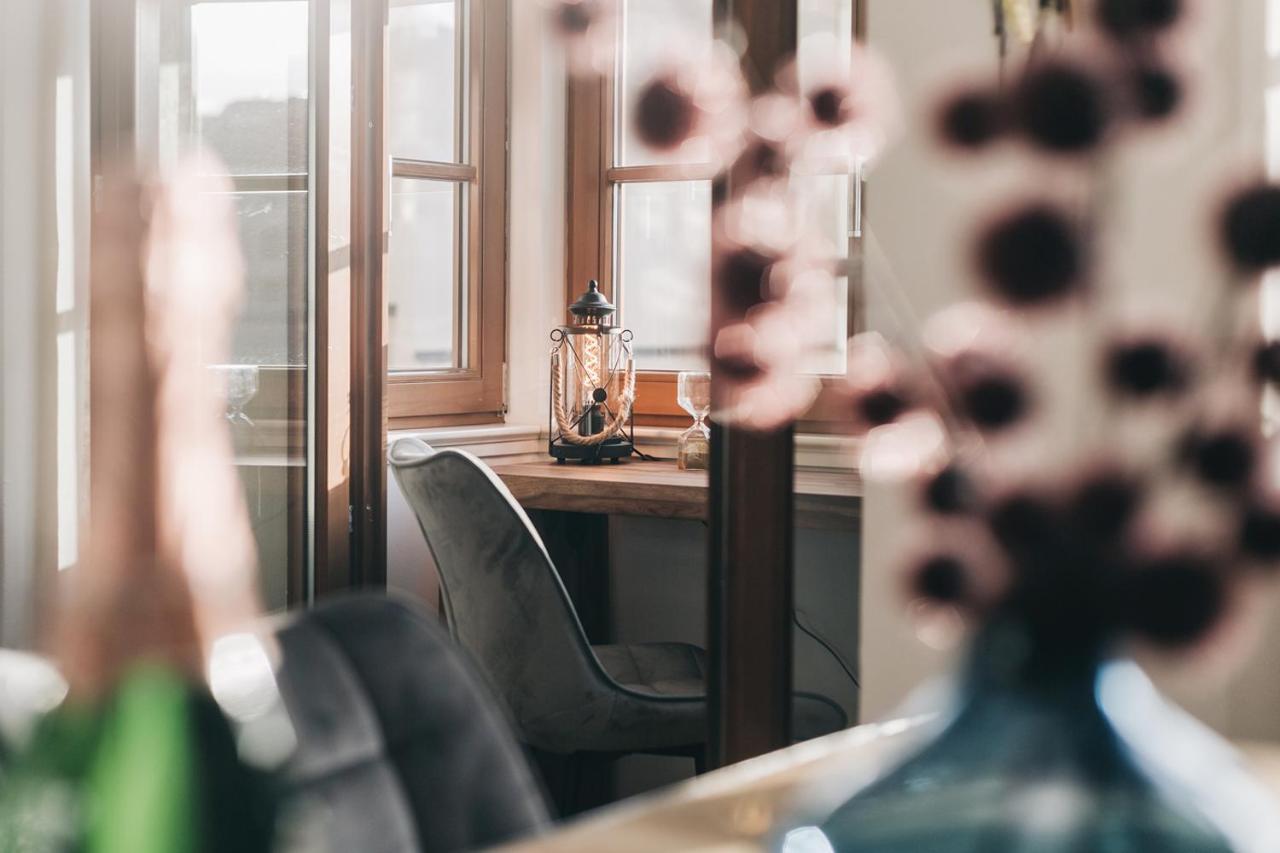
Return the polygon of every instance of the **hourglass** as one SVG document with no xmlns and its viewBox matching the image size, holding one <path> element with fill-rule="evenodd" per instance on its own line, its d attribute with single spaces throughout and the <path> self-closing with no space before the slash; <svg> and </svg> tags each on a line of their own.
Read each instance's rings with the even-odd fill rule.
<svg viewBox="0 0 1280 853">
<path fill-rule="evenodd" d="M 710 374 L 706 372 L 680 372 L 677 381 L 677 402 L 694 419 L 694 423 L 679 437 L 677 461 L 679 469 L 707 469 L 709 460 L 710 440 L 709 430 L 705 422 L 711 406 Z"/>
</svg>

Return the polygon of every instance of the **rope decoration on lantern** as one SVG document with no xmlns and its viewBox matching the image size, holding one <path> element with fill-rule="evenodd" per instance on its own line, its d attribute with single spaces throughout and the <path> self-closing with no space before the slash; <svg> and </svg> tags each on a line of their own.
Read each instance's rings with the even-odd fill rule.
<svg viewBox="0 0 1280 853">
<path fill-rule="evenodd" d="M 635 370 L 633 357 L 628 355 L 624 371 L 620 374 L 615 370 L 608 382 L 609 400 L 620 400 L 618 412 L 616 416 L 605 404 L 601 404 L 604 414 L 604 428 L 591 435 L 580 435 L 574 428 L 574 422 L 567 411 L 564 391 L 561 348 L 557 347 L 552 353 L 552 384 L 553 412 L 560 439 L 569 444 L 580 446 L 597 446 L 619 435 L 627 424 L 635 397 Z"/>
</svg>

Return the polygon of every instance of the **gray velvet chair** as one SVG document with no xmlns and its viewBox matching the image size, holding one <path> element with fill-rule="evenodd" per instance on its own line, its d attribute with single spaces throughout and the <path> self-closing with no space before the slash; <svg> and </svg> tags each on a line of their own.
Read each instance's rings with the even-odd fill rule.
<svg viewBox="0 0 1280 853">
<path fill-rule="evenodd" d="M 551 825 L 547 807 L 524 755 L 502 715 L 498 703 L 433 617 L 385 596 L 360 596 L 331 602 L 283 618 L 276 625 L 282 656 L 277 681 L 297 739 L 296 748 L 271 780 L 285 807 L 283 848 L 376 853 L 445 853 L 486 848 L 536 833 Z M 4 779 L 6 742 L 20 742 L 39 716 L 56 705 L 65 693 L 65 684 L 47 660 L 31 655 L 0 649 L 0 785 Z"/>
<path fill-rule="evenodd" d="M 469 453 L 450 449 L 436 451 L 417 439 L 402 439 L 390 449 L 389 458 L 396 479 L 417 517 L 440 574 L 443 609 L 452 635 L 472 654 L 507 704 L 519 737 L 529 746 L 552 753 L 641 753 L 698 755 L 707 735 L 706 661 L 703 649 L 684 643 L 590 645 L 554 565 L 528 518 L 493 471 Z M 797 693 L 793 702 L 794 737 L 803 739 L 838 730 L 847 724 L 841 707 L 825 697 Z"/>
<path fill-rule="evenodd" d="M 432 616 L 383 596 L 363 596 L 331 602 L 293 616 L 278 633 L 283 658 L 277 680 L 298 740 L 298 747 L 278 776 L 285 801 L 298 809 L 303 831 L 319 835 L 317 849 L 387 853 L 444 853 L 485 848 L 537 832 L 550 824 L 546 804 L 523 753 L 502 716 L 499 705 Z"/>
</svg>

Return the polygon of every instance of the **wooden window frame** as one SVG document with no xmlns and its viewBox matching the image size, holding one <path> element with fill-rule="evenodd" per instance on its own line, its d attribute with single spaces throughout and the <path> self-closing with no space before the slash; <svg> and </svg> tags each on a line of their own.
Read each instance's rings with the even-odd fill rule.
<svg viewBox="0 0 1280 853">
<path fill-rule="evenodd" d="M 615 303 L 616 227 L 617 188 L 627 183 L 710 180 L 717 176 L 711 166 L 667 165 L 614 166 L 615 138 L 619 118 L 615 112 L 615 72 L 597 77 L 582 75 L 569 78 L 567 93 L 567 155 L 566 306 L 581 292 L 587 280 L 598 279 L 602 291 Z M 688 425 L 688 416 L 676 402 L 677 371 L 637 371 L 637 397 L 634 410 L 637 425 L 680 428 Z M 821 376 L 822 390 L 798 426 L 808 433 L 839 432 L 839 423 L 847 418 L 836 392 L 842 376 Z M 864 322 L 863 237 L 851 234 L 848 241 L 847 331 L 851 335 L 861 330 Z M 853 39 L 865 40 L 867 15 L 866 0 L 853 0 Z M 863 186 L 859 214 L 865 218 L 867 192 Z"/>
<path fill-rule="evenodd" d="M 414 178 L 453 182 L 468 187 L 465 205 L 459 193 L 465 239 L 459 249 L 463 280 L 458 340 L 464 341 L 469 362 L 464 366 L 435 371 L 387 373 L 386 410 L 389 429 L 502 421 L 506 411 L 505 399 L 507 248 L 507 70 L 509 7 L 503 0 L 468 0 L 460 6 L 470 18 L 460 30 L 469 40 L 465 54 L 468 58 L 465 92 L 469 102 L 459 129 L 465 163 L 444 163 L 389 157 L 385 191 L 389 207 L 391 178 Z"/>
</svg>

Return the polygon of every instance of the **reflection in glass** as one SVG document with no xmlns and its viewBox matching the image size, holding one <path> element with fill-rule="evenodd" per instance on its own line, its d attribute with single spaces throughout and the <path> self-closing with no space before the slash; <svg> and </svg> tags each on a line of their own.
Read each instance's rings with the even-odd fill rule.
<svg viewBox="0 0 1280 853">
<path fill-rule="evenodd" d="M 225 163 L 231 175 L 306 173 L 307 169 L 308 105 L 308 3 L 304 0 L 272 0 L 268 2 L 202 2 L 190 6 L 190 54 L 191 103 L 188 110 L 194 117 L 194 142 L 212 148 Z"/>
<path fill-rule="evenodd" d="M 465 366 L 466 356 L 459 332 L 463 325 L 459 312 L 463 302 L 459 297 L 464 270 L 457 224 L 465 219 L 458 212 L 465 196 L 464 186 L 456 182 L 393 178 L 391 190 L 391 228 L 386 299 L 387 309 L 388 369 L 394 373 L 447 369 Z"/>
<path fill-rule="evenodd" d="M 219 376 L 224 392 L 226 404 L 226 418 L 233 424 L 241 424 L 253 426 L 253 422 L 244 411 L 244 407 L 255 397 L 258 391 L 258 377 L 259 369 L 257 365 L 236 364 L 210 365 L 210 370 Z"/>
<path fill-rule="evenodd" d="M 232 355 L 239 362 L 263 365 L 306 365 L 306 298 L 307 192 L 250 192 L 237 194 L 236 204 L 245 269 L 246 291 L 245 303 L 233 334 Z"/>
<path fill-rule="evenodd" d="M 265 603 L 272 610 L 303 598 L 306 589 L 290 587 L 290 579 L 305 577 L 308 325 L 308 209 L 311 183 L 308 147 L 311 3 L 306 0 L 258 0 L 250 2 L 160 0 L 160 68 L 139 68 L 139 101 L 156 104 L 157 127 L 139 127 L 141 137 L 155 136 L 160 167 L 170 166 L 181 156 L 200 148 L 210 149 L 225 165 L 234 196 L 246 276 L 246 297 L 233 331 L 229 388 L 236 466 L 245 489 L 258 552 Z"/>
<path fill-rule="evenodd" d="M 710 183 L 706 181 L 628 183 L 618 187 L 617 291 L 620 296 L 623 322 L 635 333 L 635 358 L 639 370 L 707 369 L 705 346 L 710 308 L 709 268 L 710 264 Z"/>
<path fill-rule="evenodd" d="M 850 228 L 850 193 L 852 177 L 844 174 L 796 175 L 792 183 L 805 237 L 813 246 L 813 250 L 840 267 L 848 261 L 848 235 Z M 803 372 L 819 374 L 843 374 L 846 368 L 846 342 L 850 334 L 848 304 L 848 276 L 840 276 L 835 279 L 836 290 L 832 304 L 841 309 L 831 312 L 828 325 L 821 331 L 820 346 L 810 350 Z"/>
<path fill-rule="evenodd" d="M 674 162 L 670 156 L 652 152 L 635 138 L 630 119 L 636 94 L 655 71 L 665 63 L 712 43 L 712 0 L 624 0 L 620 5 L 620 49 L 618 63 L 618 116 L 616 165 L 631 166 Z"/>
<path fill-rule="evenodd" d="M 465 162 L 459 137 L 463 104 L 458 96 L 456 79 L 463 49 L 460 22 L 466 18 L 459 13 L 465 4 L 454 0 L 392 0 L 389 11 L 389 104 L 387 128 L 388 149 L 395 158 L 442 162 Z"/>
</svg>

